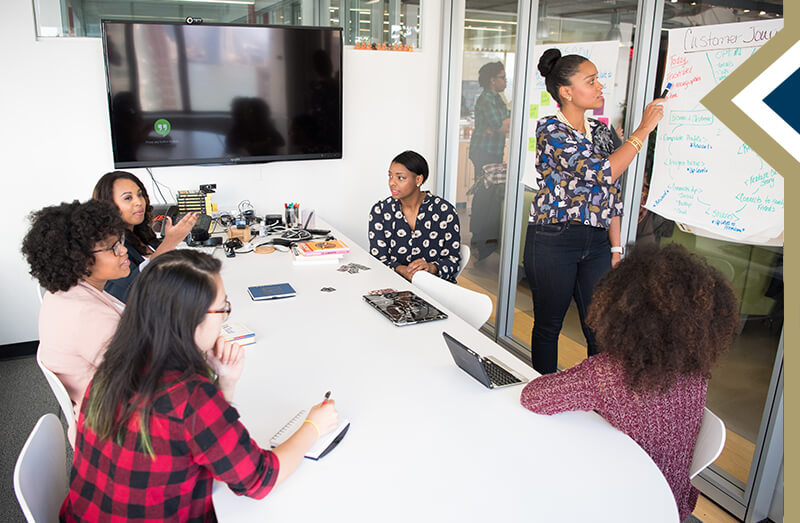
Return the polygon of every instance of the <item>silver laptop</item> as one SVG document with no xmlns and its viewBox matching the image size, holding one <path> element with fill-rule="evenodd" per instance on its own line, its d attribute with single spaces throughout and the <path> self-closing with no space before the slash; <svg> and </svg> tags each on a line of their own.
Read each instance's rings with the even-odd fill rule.
<svg viewBox="0 0 800 523">
<path fill-rule="evenodd" d="M 422 298 L 410 291 L 393 291 L 380 294 L 368 295 L 363 296 L 364 300 L 398 326 L 404 326 L 447 318 L 447 314 L 437 308 Z"/>
<path fill-rule="evenodd" d="M 482 357 L 454 338 L 446 332 L 443 332 L 443 336 L 450 351 L 457 365 L 489 389 L 506 387 L 528 382 L 527 378 L 516 372 L 492 356 Z"/>
</svg>

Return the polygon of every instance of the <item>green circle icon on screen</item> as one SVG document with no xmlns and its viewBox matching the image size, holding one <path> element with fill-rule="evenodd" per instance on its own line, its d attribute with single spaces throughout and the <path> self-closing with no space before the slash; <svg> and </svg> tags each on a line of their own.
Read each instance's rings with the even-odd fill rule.
<svg viewBox="0 0 800 523">
<path fill-rule="evenodd" d="M 160 119 L 155 122 L 154 127 L 156 133 L 163 137 L 167 136 L 171 130 L 171 125 L 169 121 L 165 119 Z"/>
</svg>

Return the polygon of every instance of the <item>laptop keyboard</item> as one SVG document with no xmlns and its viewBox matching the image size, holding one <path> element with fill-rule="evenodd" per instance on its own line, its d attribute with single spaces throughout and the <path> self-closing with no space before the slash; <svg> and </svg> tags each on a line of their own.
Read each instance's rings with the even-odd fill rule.
<svg viewBox="0 0 800 523">
<path fill-rule="evenodd" d="M 484 359 L 483 362 L 488 375 L 495 386 L 501 386 L 520 382 L 520 380 L 505 369 L 495 364 L 490 359 Z"/>
</svg>

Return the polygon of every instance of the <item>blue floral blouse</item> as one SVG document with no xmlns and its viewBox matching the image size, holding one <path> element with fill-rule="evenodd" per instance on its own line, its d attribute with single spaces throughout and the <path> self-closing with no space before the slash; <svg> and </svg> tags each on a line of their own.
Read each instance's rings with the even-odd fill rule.
<svg viewBox="0 0 800 523">
<path fill-rule="evenodd" d="M 400 202 L 391 197 L 376 203 L 372 208 L 369 219 L 369 242 L 371 255 L 392 269 L 400 265 L 407 265 L 414 260 L 422 258 L 437 265 L 439 277 L 454 283 L 460 260 L 460 229 L 458 217 L 453 206 L 443 199 L 427 193 L 419 208 L 414 231 L 412 231 L 403 213 Z"/>
<path fill-rule="evenodd" d="M 537 154 L 536 167 L 539 174 L 539 188 L 532 202 L 529 221 L 533 223 L 556 223 L 577 221 L 590 226 L 608 228 L 613 217 L 622 215 L 623 204 L 620 179 L 611 182 L 611 168 L 608 157 L 614 150 L 610 129 L 602 122 L 589 118 L 592 136 L 592 142 L 582 133 L 561 122 L 554 115 L 540 120 L 537 126 Z"/>
</svg>

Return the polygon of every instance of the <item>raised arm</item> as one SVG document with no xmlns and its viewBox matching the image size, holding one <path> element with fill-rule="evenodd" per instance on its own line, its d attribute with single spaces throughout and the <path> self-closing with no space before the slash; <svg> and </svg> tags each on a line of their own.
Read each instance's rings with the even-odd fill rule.
<svg viewBox="0 0 800 523">
<path fill-rule="evenodd" d="M 647 105 L 644 111 L 640 125 L 631 135 L 635 137 L 642 143 L 646 140 L 650 133 L 654 130 L 664 114 L 663 104 L 665 100 L 662 98 L 657 98 Z M 608 157 L 611 173 L 611 180 L 615 182 L 628 167 L 634 158 L 639 152 L 638 148 L 629 141 L 625 141 L 617 150 Z"/>
</svg>

